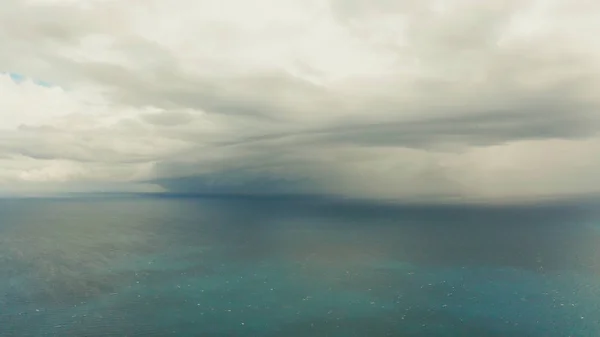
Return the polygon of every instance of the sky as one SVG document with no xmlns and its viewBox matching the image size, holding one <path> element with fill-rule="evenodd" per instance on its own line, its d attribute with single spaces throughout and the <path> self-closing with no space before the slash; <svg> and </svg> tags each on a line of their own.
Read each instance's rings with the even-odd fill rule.
<svg viewBox="0 0 600 337">
<path fill-rule="evenodd" d="M 74 192 L 161 192 L 184 193 L 308 194 L 391 200 L 500 202 L 581 196 L 600 193 L 600 39 L 600 2 L 592 0 L 192 0 L 2 0 L 0 12 L 0 195 L 29 195 Z"/>
</svg>

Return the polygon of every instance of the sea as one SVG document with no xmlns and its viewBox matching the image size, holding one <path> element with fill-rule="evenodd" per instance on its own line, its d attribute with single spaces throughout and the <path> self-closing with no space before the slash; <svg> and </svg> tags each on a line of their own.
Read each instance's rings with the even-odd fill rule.
<svg viewBox="0 0 600 337">
<path fill-rule="evenodd" d="M 600 214 L 595 208 L 574 205 L 458 206 L 402 205 L 314 198 L 208 197 L 158 197 L 130 196 L 118 197 L 0 199 L 0 336 L 190 336 L 213 337 L 238 336 L 294 337 L 463 336 L 599 337 L 600 333 Z"/>
</svg>

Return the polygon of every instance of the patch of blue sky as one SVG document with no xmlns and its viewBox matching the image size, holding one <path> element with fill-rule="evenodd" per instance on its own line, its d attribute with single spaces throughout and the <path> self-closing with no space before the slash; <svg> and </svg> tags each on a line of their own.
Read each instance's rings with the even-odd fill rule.
<svg viewBox="0 0 600 337">
<path fill-rule="evenodd" d="M 47 87 L 54 87 L 55 85 L 45 81 L 35 79 L 31 79 L 27 77 L 22 74 L 11 72 L 0 72 L 0 74 L 6 75 L 6 74 L 16 83 L 21 83 L 29 79 L 35 84 L 40 86 Z"/>
</svg>

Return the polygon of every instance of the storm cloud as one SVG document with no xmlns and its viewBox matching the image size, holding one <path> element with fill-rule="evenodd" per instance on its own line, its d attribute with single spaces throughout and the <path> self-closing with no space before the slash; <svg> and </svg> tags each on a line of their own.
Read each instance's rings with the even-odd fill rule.
<svg viewBox="0 0 600 337">
<path fill-rule="evenodd" d="M 437 0 L 425 1 L 305 0 L 215 1 L 7 0 L 0 5 L 0 155 L 0 190 L 10 194 L 77 191 L 130 191 L 187 193 L 316 194 L 398 200 L 506 202 L 600 193 L 600 120 L 598 90 L 600 86 L 600 4 L 590 1 Z"/>
</svg>

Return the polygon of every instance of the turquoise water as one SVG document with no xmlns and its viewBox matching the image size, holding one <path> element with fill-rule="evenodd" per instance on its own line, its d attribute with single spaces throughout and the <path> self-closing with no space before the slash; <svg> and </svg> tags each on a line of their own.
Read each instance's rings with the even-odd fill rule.
<svg viewBox="0 0 600 337">
<path fill-rule="evenodd" d="M 525 209 L 477 209 L 399 208 L 318 201 L 222 199 L 218 200 L 141 198 L 106 200 L 0 200 L 0 336 L 429 336 L 600 336 L 600 234 L 590 226 L 594 216 L 580 211 Z"/>
</svg>

